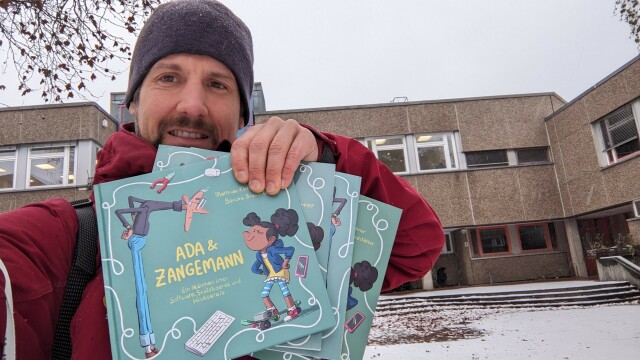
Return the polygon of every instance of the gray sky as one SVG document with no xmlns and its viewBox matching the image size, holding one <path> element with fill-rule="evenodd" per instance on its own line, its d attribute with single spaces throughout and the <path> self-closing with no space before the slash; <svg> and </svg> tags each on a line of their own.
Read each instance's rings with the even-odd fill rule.
<svg viewBox="0 0 640 360">
<path fill-rule="evenodd" d="M 262 82 L 268 110 L 292 109 L 386 103 L 398 96 L 414 101 L 544 92 L 555 92 L 568 102 L 637 55 L 639 50 L 629 36 L 629 26 L 613 14 L 615 0 L 463 0 L 453 1 L 417 0 L 222 0 L 252 29 L 255 51 L 255 80 Z M 114 65 L 124 71 L 114 83 L 100 79 L 90 87 L 99 98 L 87 98 L 108 109 L 110 92 L 126 90 L 128 63 Z M 0 102 L 10 105 L 43 104 L 38 96 L 19 97 L 14 80 L 0 96 Z M 1 74 L 5 82 L 14 75 L 8 73 Z"/>
</svg>

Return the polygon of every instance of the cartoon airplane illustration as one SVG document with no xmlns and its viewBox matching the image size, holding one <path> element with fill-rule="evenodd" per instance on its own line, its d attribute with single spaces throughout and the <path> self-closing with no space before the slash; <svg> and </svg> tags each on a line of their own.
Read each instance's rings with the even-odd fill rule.
<svg viewBox="0 0 640 360">
<path fill-rule="evenodd" d="M 182 195 L 182 199 L 184 203 L 182 208 L 186 210 L 184 229 L 185 232 L 189 231 L 192 219 L 194 213 L 207 214 L 208 212 L 204 207 L 205 202 L 206 204 L 206 199 L 204 199 L 203 194 L 208 190 L 202 189 L 197 191 L 191 199 L 188 198 L 187 195 Z"/>
</svg>

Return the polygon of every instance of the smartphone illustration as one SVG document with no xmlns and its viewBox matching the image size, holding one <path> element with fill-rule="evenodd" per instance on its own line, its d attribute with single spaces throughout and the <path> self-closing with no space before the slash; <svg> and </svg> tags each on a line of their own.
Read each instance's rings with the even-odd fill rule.
<svg viewBox="0 0 640 360">
<path fill-rule="evenodd" d="M 362 313 L 358 311 L 345 323 L 345 326 L 349 333 L 353 333 L 359 326 L 365 318 L 365 317 Z"/>
<path fill-rule="evenodd" d="M 298 258 L 295 270 L 295 276 L 303 278 L 305 278 L 307 273 L 308 263 L 309 257 L 306 255 L 299 255 Z"/>
</svg>

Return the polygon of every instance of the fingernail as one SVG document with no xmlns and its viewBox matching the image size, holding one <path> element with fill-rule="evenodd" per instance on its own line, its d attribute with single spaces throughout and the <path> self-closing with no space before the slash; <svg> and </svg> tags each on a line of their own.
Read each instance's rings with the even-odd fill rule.
<svg viewBox="0 0 640 360">
<path fill-rule="evenodd" d="M 251 190 L 255 191 L 259 191 L 261 187 L 261 185 L 260 181 L 256 180 L 252 180 L 249 185 L 251 189 Z"/>
<path fill-rule="evenodd" d="M 243 183 L 247 181 L 247 173 L 243 171 L 241 171 L 237 173 L 237 179 L 239 182 L 243 182 Z"/>
</svg>

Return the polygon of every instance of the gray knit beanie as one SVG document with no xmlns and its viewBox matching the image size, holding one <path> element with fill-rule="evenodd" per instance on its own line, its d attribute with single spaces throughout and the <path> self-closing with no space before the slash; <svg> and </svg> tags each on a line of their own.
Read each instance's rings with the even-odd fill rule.
<svg viewBox="0 0 640 360">
<path fill-rule="evenodd" d="M 159 60 L 171 54 L 185 53 L 211 56 L 226 65 L 233 72 L 239 88 L 246 126 L 249 119 L 250 108 L 249 103 L 253 85 L 253 50 L 251 34 L 247 26 L 223 4 L 214 0 L 175 0 L 159 5 L 144 25 L 135 45 L 130 67 L 129 82 L 125 102 L 128 109 L 136 91 L 154 64 Z"/>
</svg>

